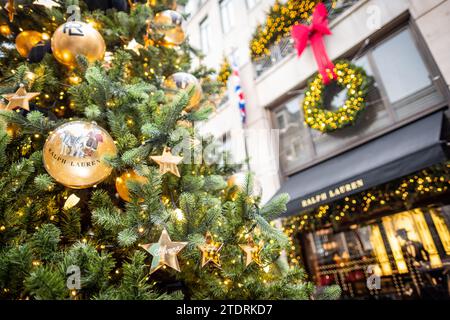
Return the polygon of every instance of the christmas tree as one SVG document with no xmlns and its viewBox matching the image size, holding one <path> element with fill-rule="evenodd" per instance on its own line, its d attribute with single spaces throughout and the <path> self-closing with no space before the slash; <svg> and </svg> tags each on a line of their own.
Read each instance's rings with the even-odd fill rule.
<svg viewBox="0 0 450 320">
<path fill-rule="evenodd" d="M 287 299 L 334 298 L 340 294 L 337 286 L 318 291 L 306 278 L 300 266 L 289 266 L 281 254 L 289 245 L 287 237 L 269 222 L 284 211 L 288 196 L 282 195 L 262 207 L 253 175 L 235 175 L 239 167 L 218 161 L 214 153 L 207 162 L 201 150 L 215 142 L 211 139 L 197 137 L 193 123 L 206 119 L 212 110 L 211 97 L 221 91 L 221 84 L 213 80 L 213 71 L 203 67 L 191 70 L 192 56 L 198 52 L 189 46 L 183 27 L 183 16 L 176 11 L 176 1 L 90 1 L 8 0 L 1 3 L 0 93 L 2 98 L 0 115 L 3 123 L 0 133 L 0 298 L 5 299 Z"/>
</svg>

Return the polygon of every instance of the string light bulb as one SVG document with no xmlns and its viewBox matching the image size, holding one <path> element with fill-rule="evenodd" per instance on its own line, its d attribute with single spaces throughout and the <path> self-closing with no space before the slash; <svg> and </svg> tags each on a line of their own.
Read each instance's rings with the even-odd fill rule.
<svg viewBox="0 0 450 320">
<path fill-rule="evenodd" d="M 175 208 L 176 219 L 179 223 L 180 222 L 184 220 L 184 214 L 182 210 L 178 208 L 176 210 Z"/>
</svg>

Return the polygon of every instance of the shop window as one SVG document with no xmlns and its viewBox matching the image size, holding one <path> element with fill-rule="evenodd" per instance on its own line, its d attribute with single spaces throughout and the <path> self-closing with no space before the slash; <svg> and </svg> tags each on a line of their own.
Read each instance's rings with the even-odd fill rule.
<svg viewBox="0 0 450 320">
<path fill-rule="evenodd" d="M 389 257 L 385 246 L 383 240 L 381 232 L 379 226 L 375 224 L 370 227 L 370 233 L 369 238 L 372 248 L 373 246 L 373 251 L 374 255 L 379 263 L 374 270 L 375 274 L 380 275 L 388 276 L 392 275 L 392 268 L 389 262 Z"/>
<path fill-rule="evenodd" d="M 422 295 L 424 290 L 429 290 L 434 286 L 446 287 L 446 281 L 442 274 L 444 270 L 443 266 L 449 262 L 449 228 L 450 206 L 438 208 L 419 208 L 379 218 L 366 225 L 354 225 L 344 231 L 336 232 L 332 229 L 323 229 L 308 235 L 308 243 L 305 256 L 317 282 L 322 285 L 339 284 L 347 296 L 370 295 L 369 291 L 366 286 L 367 277 L 373 274 L 381 277 L 382 286 L 378 294 L 400 296 Z"/>
<path fill-rule="evenodd" d="M 431 85 L 429 73 L 422 59 L 418 50 L 415 45 L 410 31 L 406 29 L 377 47 L 373 51 L 373 57 L 380 73 L 380 77 L 385 85 L 386 93 L 391 103 L 397 102 L 413 94 L 422 90 Z"/>
<path fill-rule="evenodd" d="M 382 43 L 374 49 L 372 54 L 374 62 L 379 72 L 379 77 L 384 87 L 387 100 L 394 110 L 399 120 L 402 120 L 419 112 L 428 106 L 434 106 L 444 99 L 442 96 L 433 86 L 433 76 L 427 67 L 425 62 L 419 50 L 409 29 L 405 29 L 396 35 Z"/>
<path fill-rule="evenodd" d="M 318 261 L 319 265 L 332 265 L 343 266 L 351 260 L 360 259 L 365 259 L 371 257 L 374 249 L 371 237 L 372 236 L 371 227 L 367 226 L 354 230 L 335 234 L 330 229 L 318 231 L 314 236 L 315 250 L 318 256 Z"/>
<path fill-rule="evenodd" d="M 450 205 L 442 208 L 436 208 L 430 209 L 430 213 L 432 218 L 432 220 L 435 226 L 446 255 L 450 257 L 450 234 L 448 226 L 450 226 Z"/>
<path fill-rule="evenodd" d="M 429 228 L 423 213 L 419 208 L 414 210 L 383 218 L 383 224 L 386 230 L 390 246 L 391 246 L 398 269 L 401 273 L 410 272 L 412 267 L 416 267 L 415 263 L 418 262 L 417 267 L 420 267 L 419 262 L 429 262 L 431 268 L 437 268 L 442 267 L 442 262 L 440 258 Z M 413 258 L 409 263 L 405 256 L 409 256 Z"/>
<path fill-rule="evenodd" d="M 298 106 L 303 97 L 298 97 L 286 103 L 275 111 L 275 121 L 277 129 L 279 129 L 280 147 L 281 152 L 280 157 L 283 167 L 295 166 L 304 162 L 308 161 L 311 157 L 312 152 L 311 147 L 308 141 L 308 132 L 306 127 L 303 122 L 301 114 Z"/>
</svg>

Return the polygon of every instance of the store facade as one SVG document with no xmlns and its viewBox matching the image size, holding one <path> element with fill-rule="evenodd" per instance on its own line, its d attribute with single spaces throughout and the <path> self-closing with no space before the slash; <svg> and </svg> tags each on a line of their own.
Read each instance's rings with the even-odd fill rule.
<svg viewBox="0 0 450 320">
<path fill-rule="evenodd" d="M 302 108 L 306 83 L 299 85 L 297 97 L 286 99 L 271 109 L 273 127 L 280 130 L 281 169 L 285 177 L 278 194 L 288 193 L 291 199 L 283 219 L 285 232 L 292 238 L 291 262 L 303 264 L 313 280 L 320 285 L 338 284 L 342 289 L 343 298 L 407 299 L 412 298 L 449 298 L 450 234 L 450 179 L 448 115 L 449 98 L 448 87 L 438 65 L 432 56 L 414 20 L 406 12 L 372 36 L 364 44 L 348 49 L 340 58 L 344 58 L 363 68 L 373 81 L 367 96 L 367 108 L 354 125 L 328 133 L 322 133 L 307 126 Z M 342 90 L 325 97 L 324 106 L 332 111 L 344 102 L 347 92 Z"/>
<path fill-rule="evenodd" d="M 351 126 L 324 134 L 307 126 L 302 105 L 309 79 L 317 72 L 317 64 L 309 44 L 299 59 L 289 36 L 270 45 L 270 54 L 255 60 L 249 56 L 249 41 L 275 1 L 271 0 L 248 1 L 245 10 L 235 5 L 234 31 L 225 33 L 221 22 L 229 15 L 221 14 L 220 0 L 196 1 L 198 6 L 189 23 L 191 42 L 202 48 L 206 26 L 210 27 L 212 38 L 204 61 L 212 67 L 218 67 L 224 55 L 238 65 L 241 85 L 245 94 L 247 118 L 245 130 L 257 132 L 267 132 L 276 129 L 280 139 L 274 144 L 271 135 L 250 139 L 245 144 L 233 88 L 228 102 L 218 110 L 203 128 L 217 137 L 228 137 L 242 147 L 232 151 L 240 159 L 249 158 L 250 166 L 263 188 L 262 202 L 266 202 L 277 194 L 288 192 L 291 198 L 284 220 L 285 230 L 292 238 L 291 261 L 303 263 L 314 282 L 324 285 L 335 283 L 343 287 L 343 297 L 373 297 L 408 298 L 419 294 L 414 281 L 404 266 L 406 262 L 402 249 L 405 228 L 408 238 L 422 244 L 434 261 L 426 281 L 440 284 L 432 288 L 443 288 L 445 267 L 448 263 L 448 179 L 448 136 L 450 65 L 448 57 L 450 0 L 323 0 L 328 9 L 331 35 L 325 37 L 326 51 L 333 61 L 345 59 L 362 68 L 372 80 L 366 99 L 366 109 Z M 343 89 L 327 96 L 324 107 L 334 111 L 346 100 L 347 92 Z M 381 278 L 381 290 L 367 290 L 366 281 L 373 272 L 368 272 L 370 265 Z M 227 133 L 240 132 L 235 136 Z"/>
</svg>

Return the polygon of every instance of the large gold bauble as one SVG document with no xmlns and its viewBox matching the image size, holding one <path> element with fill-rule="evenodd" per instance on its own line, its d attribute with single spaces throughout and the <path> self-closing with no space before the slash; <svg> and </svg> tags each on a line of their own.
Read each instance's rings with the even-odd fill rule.
<svg viewBox="0 0 450 320">
<path fill-rule="evenodd" d="M 25 58 L 29 56 L 28 55 L 32 48 L 42 40 L 46 38 L 46 36 L 39 32 L 30 30 L 26 30 L 28 31 L 23 31 L 17 35 L 16 39 L 15 40 L 16 48 L 20 55 Z"/>
<path fill-rule="evenodd" d="M 104 56 L 106 49 L 105 41 L 99 32 L 90 25 L 86 23 L 78 21 L 71 21 L 63 24 L 54 32 L 51 43 L 53 54 L 56 59 L 61 63 L 70 67 L 76 66 L 76 59 L 77 55 L 83 55 L 91 62 L 102 60 Z"/>
<path fill-rule="evenodd" d="M 169 96 L 173 96 L 174 90 L 187 92 L 191 86 L 194 86 L 194 93 L 189 102 L 188 106 L 184 110 L 187 112 L 197 109 L 200 105 L 200 101 L 202 97 L 202 88 L 198 79 L 189 73 L 180 72 L 172 75 L 166 79 L 164 85 L 169 91 L 167 92 Z"/>
<path fill-rule="evenodd" d="M 75 189 L 83 189 L 91 187 L 105 180 L 112 173 L 112 167 L 103 161 L 104 156 L 113 156 L 117 155 L 117 149 L 112 138 L 107 131 L 100 127 L 95 122 L 77 121 L 72 121 L 61 126 L 51 133 L 44 146 L 43 155 L 44 166 L 48 173 L 58 182 L 65 186 Z"/>
<path fill-rule="evenodd" d="M 235 190 L 232 195 L 233 199 L 237 194 L 237 192 L 242 192 L 244 188 L 246 181 L 248 178 L 248 173 L 244 172 L 238 172 L 240 173 L 233 174 L 227 181 L 228 188 L 234 188 Z M 252 188 L 250 191 L 252 196 L 259 197 L 263 196 L 262 195 L 262 188 L 261 184 L 257 178 L 253 175 L 252 178 Z"/>
<path fill-rule="evenodd" d="M 186 37 L 185 28 L 184 23 L 185 21 L 182 15 L 176 11 L 172 10 L 166 10 L 156 14 L 153 21 L 157 32 L 164 35 L 163 45 L 167 47 L 172 47 L 180 45 L 185 41 Z"/>
<path fill-rule="evenodd" d="M 134 170 L 130 170 L 126 172 L 125 172 L 119 177 L 116 180 L 116 189 L 119 195 L 124 201 L 131 202 L 131 199 L 129 189 L 127 183 L 129 182 L 133 182 L 141 184 L 146 184 L 148 181 L 147 177 L 141 176 Z M 143 201 L 143 199 L 139 199 L 139 203 Z"/>
</svg>

